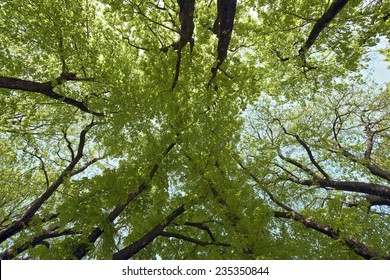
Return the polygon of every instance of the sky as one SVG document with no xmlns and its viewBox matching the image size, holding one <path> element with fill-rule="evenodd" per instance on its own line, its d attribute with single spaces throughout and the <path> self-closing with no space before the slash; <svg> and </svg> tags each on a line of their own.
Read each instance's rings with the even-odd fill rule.
<svg viewBox="0 0 390 280">
<path fill-rule="evenodd" d="M 389 68 L 390 66 L 389 62 L 385 62 L 385 56 L 380 53 L 380 49 L 388 47 L 389 43 L 384 39 L 381 39 L 380 43 L 375 47 L 372 48 L 372 51 L 370 51 L 371 62 L 368 70 L 364 74 L 368 74 L 371 72 L 372 77 L 377 83 L 382 84 L 389 83 L 390 81 L 390 70 Z"/>
</svg>

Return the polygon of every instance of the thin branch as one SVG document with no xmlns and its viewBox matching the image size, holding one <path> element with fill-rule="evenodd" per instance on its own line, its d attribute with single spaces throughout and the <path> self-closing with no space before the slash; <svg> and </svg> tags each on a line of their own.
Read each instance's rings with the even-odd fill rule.
<svg viewBox="0 0 390 280">
<path fill-rule="evenodd" d="M 324 225 L 295 211 L 291 212 L 281 212 L 275 211 L 274 216 L 278 218 L 292 219 L 296 221 L 300 222 L 306 227 L 311 228 L 325 235 L 326 235 L 335 240 L 340 240 L 347 246 L 357 254 L 366 259 L 390 259 L 390 255 L 384 256 L 380 253 L 376 251 L 372 250 L 365 244 L 349 237 L 343 237 L 338 230 L 333 229 L 332 226 Z"/>
<path fill-rule="evenodd" d="M 71 160 L 74 160 L 75 154 L 73 149 L 72 146 L 71 142 L 68 140 L 67 135 L 66 129 L 64 129 L 63 134 L 63 136 L 67 144 L 67 147 L 71 154 Z"/>
<path fill-rule="evenodd" d="M 212 241 L 211 242 L 203 241 L 196 239 L 177 233 L 162 231 L 160 235 L 165 237 L 181 239 L 182 240 L 193 243 L 197 245 L 204 246 L 210 246 L 210 245 L 226 247 L 230 247 L 231 245 L 227 243 Z"/>
<path fill-rule="evenodd" d="M 102 157 L 98 157 L 100 158 L 95 158 L 87 162 L 86 164 L 79 168 L 78 169 L 74 169 L 70 174 L 70 176 L 74 176 L 78 174 L 83 172 L 85 170 L 90 166 L 100 160 L 104 158 Z"/>
<path fill-rule="evenodd" d="M 40 161 L 41 165 L 41 168 L 39 168 L 43 171 L 45 178 L 45 180 L 47 188 L 49 187 L 50 183 L 46 169 L 45 164 L 42 158 L 43 157 L 41 157 L 34 153 L 30 152 L 26 150 L 23 151 L 25 152 L 36 158 Z"/>
<path fill-rule="evenodd" d="M 290 133 L 284 127 L 279 119 L 276 119 L 282 128 L 282 129 L 286 135 L 289 135 L 295 138 L 306 151 L 308 155 L 311 162 L 324 177 L 329 180 L 330 178 L 329 176 L 324 170 L 317 162 L 314 157 L 309 146 L 308 147 L 307 143 L 300 138 L 299 135 Z"/>
<path fill-rule="evenodd" d="M 293 16 L 309 22 L 317 22 L 318 20 L 319 19 L 305 17 L 289 11 L 284 11 L 285 14 L 291 15 Z"/>
<path fill-rule="evenodd" d="M 123 211 L 129 204 L 132 201 L 145 190 L 146 190 L 150 182 L 154 177 L 159 167 L 158 163 L 155 163 L 151 169 L 149 176 L 149 180 L 143 183 L 138 187 L 136 191 L 129 193 L 127 198 L 124 203 L 120 203 L 111 211 L 107 217 L 108 222 L 112 223 Z M 90 249 L 89 247 L 89 243 L 92 244 L 100 237 L 104 230 L 98 227 L 96 227 L 88 236 L 88 243 L 83 243 L 79 245 L 73 254 L 76 258 L 81 259 L 88 253 Z M 163 154 L 163 158 L 173 149 L 176 143 L 171 143 L 165 150 Z"/>
<path fill-rule="evenodd" d="M 56 230 L 60 227 L 56 226 L 49 229 L 44 229 L 41 234 L 26 242 L 21 245 L 11 247 L 0 253 L 0 260 L 10 260 L 14 258 L 18 255 L 24 252 L 30 248 L 32 248 L 42 244 L 47 246 L 51 246 L 45 240 L 59 237 L 69 235 L 74 235 L 82 233 L 80 232 L 76 232 L 70 229 L 66 229 L 62 231 L 58 231 Z"/>
<path fill-rule="evenodd" d="M 208 226 L 207 227 L 204 223 L 194 222 L 185 222 L 185 226 L 186 225 L 198 228 L 202 230 L 206 231 L 212 241 L 216 241 L 216 240 L 213 234 Z"/>
<path fill-rule="evenodd" d="M 147 51 L 152 50 L 148 48 L 141 47 L 132 43 L 131 42 L 129 37 L 125 36 L 121 33 L 122 38 L 126 40 L 129 46 L 130 44 L 130 46 L 135 48 L 137 49 Z"/>
<path fill-rule="evenodd" d="M 35 214 L 41 207 L 53 194 L 63 182 L 71 173 L 76 165 L 81 159 L 83 156 L 83 152 L 86 141 L 86 136 L 89 130 L 95 125 L 94 122 L 92 122 L 84 128 L 81 132 L 79 138 L 79 143 L 77 153 L 74 159 L 69 164 L 61 173 L 58 177 L 56 181 L 52 183 L 42 195 L 33 201 L 25 212 L 21 217 L 12 223 L 12 224 L 0 231 L 0 243 L 6 240 L 10 237 L 16 234 L 28 226 Z"/>
<path fill-rule="evenodd" d="M 137 9 L 138 11 L 135 12 L 135 13 L 140 15 L 143 16 L 143 17 L 151 22 L 164 28 L 174 32 L 176 33 L 180 33 L 180 32 L 170 27 L 165 25 L 150 18 L 143 13 L 141 9 L 138 5 L 134 4 L 134 5 Z"/>
</svg>

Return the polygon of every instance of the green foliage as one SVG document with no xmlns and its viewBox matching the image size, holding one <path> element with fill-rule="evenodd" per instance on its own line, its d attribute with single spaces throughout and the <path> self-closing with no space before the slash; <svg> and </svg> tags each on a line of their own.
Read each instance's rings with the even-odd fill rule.
<svg viewBox="0 0 390 280">
<path fill-rule="evenodd" d="M 369 53 L 378 42 L 389 39 L 389 1 L 350 1 L 321 31 L 311 47 L 302 53 L 301 49 L 319 20 L 330 6 L 330 1 L 238 1 L 228 56 L 210 83 L 218 51 L 218 39 L 211 30 L 216 16 L 216 1 L 195 1 L 194 22 L 194 47 L 191 52 L 189 44 L 181 49 L 180 73 L 177 85 L 172 89 L 179 53 L 172 45 L 180 39 L 181 25 L 178 1 L 25 0 L 0 1 L 0 235 L 6 237 L 0 245 L 0 258 L 67 259 L 78 258 L 76 251 L 84 246 L 84 257 L 90 259 L 110 259 L 125 247 L 138 248 L 130 257 L 138 259 L 336 259 L 389 258 L 389 195 L 372 193 L 381 188 L 389 188 L 389 172 L 390 91 L 365 79 L 362 74 L 370 66 Z M 351 238 L 367 247 L 372 254 L 367 256 L 347 244 Z M 373 192 L 347 189 L 348 184 L 357 182 L 372 186 Z M 6 231 L 18 223 L 22 224 L 13 234 L 6 236 Z M 175 209 L 183 205 L 186 210 L 176 216 Z M 93 231 L 99 229 L 101 233 L 91 242 Z M 381 51 L 389 57 L 388 45 Z"/>
</svg>

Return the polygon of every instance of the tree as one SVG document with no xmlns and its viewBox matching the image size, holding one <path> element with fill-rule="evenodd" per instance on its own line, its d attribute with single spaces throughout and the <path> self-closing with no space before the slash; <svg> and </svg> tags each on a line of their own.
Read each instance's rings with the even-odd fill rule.
<svg viewBox="0 0 390 280">
<path fill-rule="evenodd" d="M 0 259 L 7 259 L 277 259 L 388 259 L 390 187 L 389 164 L 390 90 L 368 82 L 360 73 L 369 66 L 369 51 L 382 39 L 389 39 L 390 1 L 232 1 L 162 1 L 74 0 L 34 1 L 25 0 L 0 2 L 0 56 L 1 140 Z"/>
</svg>

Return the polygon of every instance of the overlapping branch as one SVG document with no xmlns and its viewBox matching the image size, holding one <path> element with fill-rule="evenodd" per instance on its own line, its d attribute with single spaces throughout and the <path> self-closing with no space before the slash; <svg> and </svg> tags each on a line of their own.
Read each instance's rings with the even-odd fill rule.
<svg viewBox="0 0 390 280">
<path fill-rule="evenodd" d="M 230 247 L 230 244 L 221 242 L 213 241 L 204 241 L 189 237 L 185 235 L 173 232 L 162 231 L 160 235 L 165 237 L 181 239 L 187 242 L 193 243 L 200 246 L 207 246 L 214 245 L 212 246 Z"/>
<path fill-rule="evenodd" d="M 339 231 L 332 228 L 331 226 L 322 224 L 295 211 L 291 212 L 283 212 L 275 211 L 274 213 L 275 217 L 280 218 L 292 219 L 301 223 L 306 227 L 313 229 L 335 240 L 340 241 L 352 250 L 358 255 L 366 259 L 390 259 L 390 255 L 383 255 L 376 251 L 371 249 L 365 244 L 352 238 L 347 236 L 343 236 Z"/>
<path fill-rule="evenodd" d="M 317 21 L 313 27 L 307 39 L 301 48 L 300 47 L 299 53 L 301 56 L 305 54 L 311 47 L 314 43 L 317 38 L 320 34 L 325 28 L 337 15 L 343 8 L 348 2 L 350 0 L 335 0 L 328 9 Z"/>
<path fill-rule="evenodd" d="M 177 51 L 177 58 L 175 74 L 174 79 L 172 85 L 172 89 L 174 89 L 178 81 L 180 73 L 182 54 L 182 50 L 189 42 L 191 51 L 192 52 L 194 44 L 193 34 L 194 28 L 194 20 L 195 0 L 177 0 L 179 7 L 179 17 L 181 26 L 180 31 L 180 39 L 168 46 L 162 47 L 160 50 L 166 53 L 170 47 Z"/>
<path fill-rule="evenodd" d="M 123 211 L 129 204 L 132 201 L 145 190 L 146 190 L 150 182 L 154 177 L 159 167 L 159 163 L 155 163 L 152 167 L 149 176 L 148 181 L 143 183 L 133 192 L 129 193 L 125 202 L 124 203 L 120 203 L 111 211 L 107 217 L 108 222 L 113 223 L 114 221 Z M 96 227 L 88 236 L 88 243 L 83 243 L 79 245 L 73 254 L 76 258 L 81 259 L 88 253 L 90 249 L 89 245 L 94 243 L 104 232 L 100 227 Z M 164 150 L 163 157 L 164 157 L 173 149 L 176 143 L 172 143 Z"/>
<path fill-rule="evenodd" d="M 43 245 L 49 247 L 51 246 L 46 240 L 55 238 L 68 235 L 73 235 L 80 234 L 80 232 L 76 232 L 70 229 L 66 229 L 58 232 L 59 226 L 56 226 L 49 229 L 44 229 L 41 234 L 24 243 L 21 245 L 11 247 L 0 253 L 0 260 L 9 260 L 14 258 L 18 255 L 24 252 L 30 248 L 35 247 L 39 245 Z"/>
<path fill-rule="evenodd" d="M 288 180 L 301 185 L 308 186 L 316 186 L 327 189 L 330 188 L 345 191 L 360 193 L 377 196 L 386 199 L 390 199 L 390 187 L 375 183 L 369 183 L 357 181 L 340 181 L 331 179 L 330 177 L 318 163 L 314 157 L 310 147 L 299 135 L 295 134 L 289 133 L 281 123 L 279 119 L 278 121 L 283 131 L 286 135 L 293 136 L 297 141 L 305 150 L 309 157 L 310 161 L 316 168 L 322 176 L 320 176 L 303 163 L 291 158 L 285 156 L 279 151 L 279 157 L 286 162 L 296 167 L 308 175 L 312 179 L 302 180 L 297 178 L 299 177 L 290 175 L 286 178 Z M 364 163 L 374 171 L 379 171 L 374 169 L 372 164 Z M 380 172 L 381 175 L 387 172 Z"/>
<path fill-rule="evenodd" d="M 85 103 L 72 98 L 67 97 L 58 93 L 54 91 L 55 86 L 60 84 L 66 81 L 74 80 L 79 81 L 90 81 L 92 78 L 79 78 L 73 73 L 63 73 L 53 81 L 45 82 L 44 83 L 29 81 L 10 77 L 0 76 L 0 88 L 25 91 L 30 92 L 34 92 L 42 94 L 52 99 L 57 100 L 78 108 L 82 111 L 97 116 L 103 116 L 103 113 L 92 111 L 88 107 Z"/>
<path fill-rule="evenodd" d="M 216 66 L 211 69 L 212 75 L 208 83 L 209 87 L 215 78 L 220 67 L 223 63 L 227 57 L 227 53 L 230 42 L 231 36 L 233 29 L 236 10 L 237 0 L 217 0 L 217 16 L 214 22 L 213 29 L 214 34 L 216 34 L 218 38 L 217 55 L 217 62 Z"/>
<path fill-rule="evenodd" d="M 6 240 L 19 232 L 29 225 L 32 220 L 34 216 L 41 207 L 55 192 L 58 188 L 64 181 L 67 177 L 71 176 L 72 172 L 83 156 L 83 152 L 86 141 L 86 136 L 88 132 L 96 123 L 92 122 L 84 128 L 81 132 L 79 138 L 79 142 L 77 152 L 75 157 L 61 173 L 57 178 L 46 190 L 43 194 L 32 202 L 24 213 L 16 220 L 4 229 L 0 231 L 0 243 Z"/>
<path fill-rule="evenodd" d="M 174 220 L 176 218 L 185 212 L 186 208 L 184 205 L 181 205 L 172 212 L 167 216 L 165 217 L 164 222 L 156 226 L 135 242 L 129 245 L 113 254 L 113 259 L 121 260 L 125 260 L 130 258 L 148 245 L 159 236 L 163 234 L 164 229 L 171 224 Z"/>
<path fill-rule="evenodd" d="M 266 192 L 269 197 L 273 202 L 286 211 L 287 212 L 274 211 L 274 216 L 278 218 L 288 218 L 303 223 L 306 227 L 311 228 L 321 233 L 326 235 L 335 240 L 340 240 L 347 246 L 357 254 L 366 259 L 390 259 L 390 255 L 385 256 L 376 251 L 372 250 L 365 244 L 352 238 L 347 236 L 343 236 L 339 230 L 334 230 L 331 226 L 322 224 L 310 218 L 305 216 L 278 200 L 264 185 L 258 177 L 247 169 L 242 162 L 236 159 L 238 164 L 240 165 L 243 170 L 247 172 L 250 177 L 255 181 L 262 190 Z"/>
</svg>

